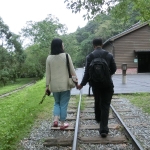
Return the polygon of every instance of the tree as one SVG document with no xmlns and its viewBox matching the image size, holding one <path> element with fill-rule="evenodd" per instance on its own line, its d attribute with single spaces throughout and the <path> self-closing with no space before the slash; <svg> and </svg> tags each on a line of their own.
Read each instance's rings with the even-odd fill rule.
<svg viewBox="0 0 150 150">
<path fill-rule="evenodd" d="M 30 43 L 29 45 L 35 44 L 39 44 L 42 47 L 49 48 L 51 40 L 55 37 L 58 37 L 60 33 L 63 34 L 65 34 L 67 29 L 65 25 L 61 24 L 60 24 L 58 19 L 51 15 L 48 15 L 48 17 L 41 21 L 37 22 L 29 21 L 26 23 L 26 27 L 23 28 L 21 34 L 24 38 L 25 41 L 26 37 Z"/>
<path fill-rule="evenodd" d="M 78 42 L 77 42 L 75 33 L 71 33 L 69 34 L 65 35 L 67 34 L 65 34 L 61 36 L 61 38 L 64 44 L 64 48 L 65 52 L 70 54 L 71 57 L 74 64 L 75 66 L 76 64 L 75 65 L 76 57 L 76 56 L 79 46 Z"/>
<path fill-rule="evenodd" d="M 150 1 L 148 0 L 64 0 L 64 3 L 66 3 L 68 9 L 71 9 L 73 13 L 77 13 L 81 11 L 83 9 L 87 11 L 87 15 L 86 13 L 83 17 L 86 19 L 91 19 L 89 18 L 94 17 L 98 14 L 101 14 L 111 12 L 109 11 L 113 9 L 112 8 L 116 7 L 115 14 L 116 16 L 120 18 L 124 18 L 126 21 L 126 16 L 130 17 L 128 11 L 132 3 L 133 5 L 133 6 L 130 11 L 131 13 L 135 11 L 139 12 L 139 19 L 145 21 L 146 21 L 150 20 L 150 15 L 149 11 L 150 7 Z"/>
<path fill-rule="evenodd" d="M 2 18 L 0 18 L 0 54 L 1 52 L 0 59 L 0 81 L 5 85 L 9 79 L 15 81 L 17 77 L 18 74 L 18 77 L 20 73 L 22 68 L 22 64 L 24 63 L 25 57 L 23 50 L 21 41 L 19 36 L 15 34 L 10 31 L 8 26 L 3 22 Z"/>
<path fill-rule="evenodd" d="M 45 70 L 45 64 L 46 58 L 44 57 L 48 55 L 43 51 L 41 50 L 44 50 L 40 48 L 39 45 L 35 44 L 30 46 L 25 50 L 25 53 L 27 57 L 23 65 L 23 68 L 22 77 L 37 77 L 42 78 L 44 74 Z"/>
<path fill-rule="evenodd" d="M 8 62 L 9 58 L 9 54 L 6 49 L 1 46 L 0 47 L 0 55 L 1 53 L 0 58 L 0 82 L 2 82 L 4 86 L 6 84 L 9 79 L 9 63 Z"/>
<path fill-rule="evenodd" d="M 36 22 L 31 21 L 27 22 L 27 26 L 23 28 L 21 34 L 24 38 L 25 39 L 27 39 L 31 41 L 25 51 L 27 56 L 27 58 L 24 65 L 24 71 L 23 76 L 32 77 L 36 77 L 34 76 L 41 78 L 44 76 L 45 70 L 45 65 L 46 59 L 50 51 L 50 45 L 53 38 L 60 37 L 59 33 L 64 34 L 65 34 L 67 29 L 66 26 L 59 23 L 59 20 L 51 15 L 48 15 L 48 17 L 42 21 Z"/>
<path fill-rule="evenodd" d="M 83 67 L 83 63 L 85 63 L 85 59 L 86 55 L 90 53 L 93 49 L 92 44 L 92 40 L 97 37 L 101 37 L 103 40 L 103 42 L 112 36 L 113 36 L 120 33 L 129 28 L 135 23 L 139 21 L 138 20 L 136 17 L 136 12 L 133 14 L 131 14 L 131 18 L 133 19 L 129 19 L 125 22 L 123 19 L 115 18 L 111 13 L 105 14 L 100 14 L 96 16 L 93 20 L 89 21 L 87 25 L 86 26 L 82 28 L 78 28 L 76 32 L 75 33 L 63 36 L 64 37 L 65 49 L 72 57 L 76 67 Z"/>
</svg>

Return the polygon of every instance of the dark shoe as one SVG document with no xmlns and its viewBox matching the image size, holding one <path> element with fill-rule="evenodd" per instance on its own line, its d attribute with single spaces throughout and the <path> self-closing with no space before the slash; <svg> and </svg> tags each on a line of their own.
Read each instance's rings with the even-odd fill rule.
<svg viewBox="0 0 150 150">
<path fill-rule="evenodd" d="M 58 127 L 58 121 L 54 121 L 53 127 Z"/>
<path fill-rule="evenodd" d="M 108 134 L 106 133 L 100 133 L 100 134 L 102 138 L 106 138 Z"/>
</svg>

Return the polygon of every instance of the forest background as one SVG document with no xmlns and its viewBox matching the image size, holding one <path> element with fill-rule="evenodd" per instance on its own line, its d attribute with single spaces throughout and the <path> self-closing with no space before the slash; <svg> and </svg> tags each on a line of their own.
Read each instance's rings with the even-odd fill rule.
<svg viewBox="0 0 150 150">
<path fill-rule="evenodd" d="M 82 17 L 89 20 L 86 26 L 82 28 L 78 28 L 74 33 L 67 34 L 67 30 L 66 26 L 60 23 L 58 18 L 52 15 L 48 15 L 44 20 L 37 22 L 32 21 L 28 21 L 25 26 L 18 35 L 17 35 L 9 30 L 9 26 L 4 23 L 2 18 L 0 16 L 0 85 L 5 86 L 9 82 L 15 82 L 17 78 L 31 78 L 35 77 L 40 79 L 44 77 L 45 71 L 45 65 L 46 59 L 50 52 L 50 44 L 53 38 L 57 37 L 62 39 L 64 43 L 65 47 L 65 51 L 71 55 L 75 67 L 82 67 L 85 62 L 85 56 L 93 50 L 92 43 L 93 38 L 98 37 L 102 37 L 103 42 L 109 38 L 126 30 L 132 27 L 137 23 L 141 22 L 150 21 L 150 1 L 148 0 L 65 0 L 67 8 L 72 10 L 72 13 L 78 13 L 83 9 L 88 12 Z M 24 43 L 29 43 L 25 46 Z"/>
</svg>

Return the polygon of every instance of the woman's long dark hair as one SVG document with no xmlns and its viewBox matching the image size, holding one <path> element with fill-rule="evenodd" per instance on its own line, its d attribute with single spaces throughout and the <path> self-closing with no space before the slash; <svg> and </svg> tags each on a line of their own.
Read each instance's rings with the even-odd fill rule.
<svg viewBox="0 0 150 150">
<path fill-rule="evenodd" d="M 61 39 L 57 38 L 56 38 L 52 40 L 51 45 L 51 55 L 57 55 L 61 53 L 64 53 L 64 51 L 62 47 L 62 43 L 63 43 Z"/>
</svg>

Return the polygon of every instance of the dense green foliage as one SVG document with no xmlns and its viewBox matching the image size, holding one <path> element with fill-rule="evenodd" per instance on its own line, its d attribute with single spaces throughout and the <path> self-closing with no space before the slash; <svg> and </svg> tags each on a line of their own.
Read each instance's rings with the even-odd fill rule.
<svg viewBox="0 0 150 150">
<path fill-rule="evenodd" d="M 115 8 L 115 16 L 125 19 L 130 18 L 130 14 L 133 14 L 134 12 L 138 12 L 138 18 L 141 20 L 147 21 L 150 20 L 150 15 L 149 11 L 150 7 L 150 1 L 148 0 L 64 0 L 64 1 L 66 4 L 68 9 L 71 9 L 73 13 L 77 13 L 81 11 L 82 9 L 86 10 L 87 13 L 83 16 L 85 19 L 89 19 L 94 17 L 99 14 L 111 12 L 110 11 Z"/>
<path fill-rule="evenodd" d="M 46 59 L 50 52 L 50 44 L 53 38 L 57 37 L 62 39 L 64 43 L 65 47 L 65 51 L 71 55 L 75 67 L 83 67 L 85 60 L 85 56 L 93 50 L 92 43 L 93 38 L 98 37 L 102 37 L 103 42 L 109 38 L 119 33 L 124 31 L 129 28 L 133 25 L 141 20 L 144 21 L 149 19 L 149 9 L 144 9 L 149 7 L 150 1 L 146 0 L 125 0 L 111 0 L 107 1 L 103 0 L 93 0 L 75 1 L 65 0 L 67 7 L 71 9 L 75 13 L 79 12 L 81 9 L 85 8 L 87 11 L 87 15 L 85 15 L 85 19 L 88 15 L 93 17 L 93 19 L 89 21 L 85 27 L 76 29 L 76 32 L 70 34 L 66 34 L 67 29 L 65 25 L 61 24 L 58 19 L 51 15 L 48 15 L 45 19 L 38 22 L 28 21 L 26 25 L 22 30 L 20 36 L 14 34 L 10 31 L 8 26 L 0 19 L 0 63 L 0 82 L 6 85 L 8 81 L 15 81 L 19 77 L 34 77 L 43 78 L 45 71 L 45 65 Z M 20 39 L 21 35 L 24 44 L 24 48 L 22 48 L 22 43 Z M 107 9 L 103 8 L 108 5 Z"/>
<path fill-rule="evenodd" d="M 0 119 L 1 117 L 0 126 L 0 150 L 16 150 L 18 146 L 16 145 L 24 136 L 28 134 L 29 128 L 30 130 L 33 125 L 34 121 L 38 119 L 47 119 L 51 118 L 51 116 L 53 105 L 53 98 L 52 96 L 48 97 L 48 95 L 41 106 L 39 103 L 45 91 L 45 79 L 39 81 L 34 85 L 30 87 L 28 87 L 21 91 L 13 94 L 8 97 L 1 98 L 0 101 Z"/>
<path fill-rule="evenodd" d="M 19 36 L 15 34 L 10 31 L 8 26 L 4 24 L 4 23 L 1 17 L 0 20 L 0 43 L 1 41 L 0 48 L 0 82 L 3 83 L 4 86 L 7 82 L 9 80 L 15 81 L 17 77 L 20 77 L 21 75 L 22 70 L 21 69 L 23 64 L 26 57 L 23 51 L 22 45 L 20 40 Z"/>
<path fill-rule="evenodd" d="M 66 30 L 66 26 L 59 23 L 59 20 L 51 15 L 48 15 L 48 17 L 41 21 L 37 22 L 29 21 L 23 29 L 20 36 L 13 33 L 9 30 L 9 27 L 5 24 L 1 18 L 0 19 L 0 55 L 0 83 L 4 83 L 2 84 L 5 85 L 10 81 L 14 82 L 17 78 L 22 77 L 34 77 L 43 78 L 45 71 L 45 64 L 46 58 L 48 55 L 50 51 L 50 46 L 51 40 L 55 37 L 59 37 L 60 35 L 58 34 L 65 34 Z M 23 40 L 26 44 L 27 40 L 29 43 L 23 51 L 22 44 L 20 37 L 21 36 Z"/>
<path fill-rule="evenodd" d="M 27 55 L 27 58 L 24 64 L 23 69 L 24 71 L 23 76 L 28 77 L 36 77 L 34 76 L 41 78 L 44 76 L 45 70 L 45 65 L 46 59 L 48 55 L 50 52 L 50 44 L 53 38 L 61 36 L 58 34 L 65 34 L 66 30 L 66 29 L 65 25 L 60 24 L 58 19 L 51 15 L 48 15 L 48 17 L 41 21 L 37 22 L 35 22 L 31 21 L 27 22 L 26 27 L 23 28 L 22 31 L 21 35 L 25 38 L 24 39 L 30 40 L 30 43 L 25 50 L 25 54 Z"/>
<path fill-rule="evenodd" d="M 70 53 L 73 58 L 74 64 L 75 62 L 76 67 L 82 67 L 85 62 L 85 56 L 90 53 L 93 49 L 92 42 L 93 39 L 97 37 L 101 37 L 103 40 L 103 42 L 112 36 L 113 36 L 120 33 L 129 28 L 134 24 L 138 22 L 138 21 L 135 16 L 134 18 L 130 20 L 129 18 L 125 23 L 123 19 L 117 19 L 111 14 L 101 14 L 96 17 L 91 21 L 88 22 L 86 26 L 82 28 L 78 28 L 75 33 L 65 36 L 66 38 L 65 43 L 68 39 L 68 46 L 65 45 L 67 49 L 69 47 L 71 51 L 68 49 L 65 50 Z M 67 38 L 68 37 L 70 38 Z M 72 43 L 73 42 L 75 43 Z"/>
</svg>

